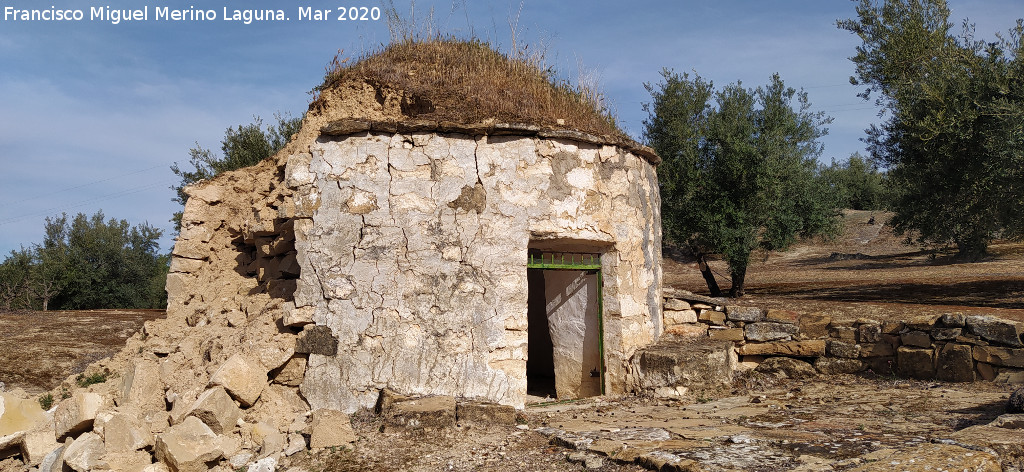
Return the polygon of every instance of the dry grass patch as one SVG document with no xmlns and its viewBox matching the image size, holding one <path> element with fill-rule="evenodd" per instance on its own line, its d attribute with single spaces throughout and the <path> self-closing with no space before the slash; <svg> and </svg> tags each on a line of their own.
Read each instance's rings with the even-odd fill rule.
<svg viewBox="0 0 1024 472">
<path fill-rule="evenodd" d="M 447 37 L 437 37 L 429 40 L 407 39 L 391 43 L 382 50 L 351 63 L 338 57 L 329 65 L 324 83 L 314 90 L 320 92 L 350 81 L 364 81 L 378 89 L 387 88 L 403 91 L 402 113 L 410 118 L 461 123 L 475 123 L 492 119 L 499 122 L 518 123 L 573 129 L 593 134 L 627 137 L 616 125 L 613 117 L 602 105 L 601 95 L 588 87 L 577 86 L 555 79 L 553 69 L 544 65 L 542 57 L 512 57 L 494 50 L 488 43 L 475 39 L 466 40 Z M 311 105 L 311 110 L 326 105 L 318 95 Z"/>
</svg>

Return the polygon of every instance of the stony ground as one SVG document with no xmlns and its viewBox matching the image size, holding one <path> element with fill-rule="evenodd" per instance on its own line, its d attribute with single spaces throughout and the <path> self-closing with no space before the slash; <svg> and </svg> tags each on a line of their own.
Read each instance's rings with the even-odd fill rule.
<svg viewBox="0 0 1024 472">
<path fill-rule="evenodd" d="M 490 426 L 462 424 L 453 430 L 427 433 L 385 428 L 381 420 L 368 413 L 355 416 L 355 428 L 360 437 L 353 450 L 326 451 L 313 455 L 302 453 L 285 460 L 283 467 L 300 467 L 312 471 L 400 470 L 419 471 L 452 470 L 522 471 L 645 470 L 634 458 L 664 453 L 676 457 L 693 470 L 719 471 L 832 470 L 871 470 L 884 457 L 889 468 L 902 454 L 912 459 L 924 453 L 937 462 L 953 460 L 964 466 L 974 451 L 955 444 L 972 446 L 956 433 L 969 427 L 986 424 L 1004 413 L 1011 387 L 989 383 L 959 384 L 912 381 L 874 376 L 829 376 L 805 381 L 779 380 L 754 374 L 741 377 L 732 393 L 721 398 L 683 398 L 670 400 L 632 397 L 592 399 L 527 407 L 520 416 L 520 425 Z M 1019 440 L 1021 430 L 1004 429 L 1005 436 Z M 1022 457 L 1003 459 L 1008 471 Z M 928 470 L 923 457 L 917 459 L 921 467 L 908 470 Z"/>
</svg>

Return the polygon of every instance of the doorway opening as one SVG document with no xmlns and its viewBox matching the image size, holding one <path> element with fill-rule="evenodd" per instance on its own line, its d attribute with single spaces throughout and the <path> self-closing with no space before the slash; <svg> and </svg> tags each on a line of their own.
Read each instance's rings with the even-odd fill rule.
<svg viewBox="0 0 1024 472">
<path fill-rule="evenodd" d="M 527 395 L 563 400 L 596 396 L 604 393 L 604 372 L 602 302 L 602 281 L 600 254 L 530 251 L 528 265 L 528 328 Z"/>
</svg>

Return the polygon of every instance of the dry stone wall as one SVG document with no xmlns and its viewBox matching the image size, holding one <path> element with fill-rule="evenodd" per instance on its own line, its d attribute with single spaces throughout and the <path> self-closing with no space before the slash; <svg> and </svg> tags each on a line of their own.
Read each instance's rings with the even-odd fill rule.
<svg viewBox="0 0 1024 472">
<path fill-rule="evenodd" d="M 733 344 L 738 363 L 753 366 L 770 357 L 800 358 L 812 362 L 818 372 L 826 374 L 863 372 L 869 369 L 877 374 L 894 375 L 908 378 L 963 382 L 982 380 L 1024 384 L 1024 324 L 996 317 L 955 313 L 920 317 L 905 321 L 882 321 L 867 319 L 840 321 L 820 313 L 798 313 L 793 311 L 731 305 L 726 300 L 705 297 L 679 291 L 666 295 L 664 308 L 665 332 L 672 337 L 692 340 L 727 341 Z M 655 385 L 640 384 L 640 388 L 661 388 L 670 381 Z M 639 357 L 633 365 L 642 365 Z M 648 376 L 647 383 L 656 378 Z"/>
</svg>

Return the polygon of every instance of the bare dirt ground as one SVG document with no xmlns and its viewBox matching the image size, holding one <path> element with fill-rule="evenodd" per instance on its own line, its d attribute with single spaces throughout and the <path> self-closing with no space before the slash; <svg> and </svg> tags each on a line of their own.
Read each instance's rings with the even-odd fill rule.
<svg viewBox="0 0 1024 472">
<path fill-rule="evenodd" d="M 804 242 L 782 253 L 755 254 L 746 278 L 746 295 L 740 302 L 768 308 L 784 308 L 808 312 L 821 311 L 840 318 L 873 318 L 879 320 L 902 320 L 918 315 L 957 312 L 972 314 L 991 314 L 1024 322 L 1024 243 L 998 241 L 990 247 L 990 257 L 978 262 L 966 262 L 955 259 L 953 250 L 941 248 L 923 248 L 906 244 L 885 225 L 888 215 L 882 212 L 846 211 L 844 233 L 832 242 Z M 704 294 L 709 292 L 693 262 L 666 257 L 664 261 L 665 285 Z M 721 260 L 710 263 L 724 291 L 729 288 L 728 267 Z"/>
<path fill-rule="evenodd" d="M 38 394 L 56 387 L 68 376 L 82 372 L 87 365 L 97 360 L 111 355 L 123 346 L 128 338 L 142 327 L 145 321 L 166 316 L 163 310 L 87 310 L 83 311 L 61 311 L 0 313 L 0 382 L 5 383 L 8 389 L 21 388 L 31 394 Z"/>
</svg>

